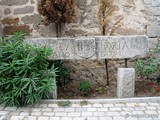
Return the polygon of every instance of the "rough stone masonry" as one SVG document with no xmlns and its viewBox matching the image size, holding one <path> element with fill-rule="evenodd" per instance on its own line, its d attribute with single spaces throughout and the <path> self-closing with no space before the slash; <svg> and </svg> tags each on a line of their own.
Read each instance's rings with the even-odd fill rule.
<svg viewBox="0 0 160 120">
<path fill-rule="evenodd" d="M 111 20 L 107 23 L 109 28 L 108 32 L 106 32 L 106 35 L 110 35 L 112 30 L 112 35 L 145 35 L 149 36 L 149 48 L 151 49 L 155 47 L 157 42 L 157 38 L 160 37 L 160 16 L 159 12 L 160 4 L 160 0 L 114 0 L 113 5 L 116 8 L 113 13 L 113 16 L 110 16 Z M 28 37 L 55 37 L 56 35 L 55 24 L 48 25 L 50 26 L 45 26 L 42 21 L 43 17 L 38 14 L 37 8 L 38 0 L 0 0 L 0 34 L 4 35 L 13 33 L 13 32 L 21 30 L 26 32 Z M 100 25 L 97 17 L 97 13 L 99 9 L 97 0 L 77 0 L 78 15 L 76 23 L 66 24 L 62 24 L 62 37 L 84 36 L 88 36 L 101 35 Z M 70 80 L 77 80 L 86 79 L 92 81 L 93 83 L 104 84 L 106 80 L 106 74 L 105 65 L 103 60 L 90 60 L 86 59 L 82 60 L 65 61 L 65 65 L 69 66 L 71 71 Z M 122 67 L 124 65 L 124 61 L 109 61 L 108 65 L 109 67 L 109 75 L 110 81 L 115 81 L 116 72 L 118 67 Z M 134 63 L 130 62 L 128 65 L 131 67 L 134 67 Z M 8 21 L 2 23 L 3 20 Z"/>
</svg>

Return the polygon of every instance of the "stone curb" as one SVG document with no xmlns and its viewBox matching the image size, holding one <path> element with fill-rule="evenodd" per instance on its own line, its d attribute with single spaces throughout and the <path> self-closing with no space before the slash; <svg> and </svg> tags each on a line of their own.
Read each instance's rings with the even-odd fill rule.
<svg viewBox="0 0 160 120">
<path fill-rule="evenodd" d="M 77 104 L 81 102 L 82 101 L 87 101 L 92 104 L 97 103 L 102 103 L 100 104 L 109 103 L 116 103 L 114 102 L 119 103 L 135 103 L 133 102 L 137 103 L 152 102 L 159 102 L 160 104 L 160 97 L 138 97 L 136 98 L 129 98 L 115 99 L 117 98 L 113 99 L 65 99 L 59 100 L 61 99 L 54 100 L 48 99 L 50 100 L 43 100 L 42 103 L 56 103 L 60 101 L 69 101 L 73 103 L 77 103 Z"/>
</svg>

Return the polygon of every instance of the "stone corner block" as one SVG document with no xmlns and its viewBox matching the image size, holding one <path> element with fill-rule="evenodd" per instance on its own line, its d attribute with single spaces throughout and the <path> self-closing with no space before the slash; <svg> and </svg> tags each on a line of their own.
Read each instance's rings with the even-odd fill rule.
<svg viewBox="0 0 160 120">
<path fill-rule="evenodd" d="M 14 14 L 22 14 L 33 13 L 34 9 L 34 7 L 32 6 L 27 6 L 23 8 L 18 8 L 14 10 Z"/>
<path fill-rule="evenodd" d="M 1 0 L 0 3 L 0 5 L 6 5 L 10 6 L 15 5 L 23 5 L 28 3 L 30 1 L 28 0 Z"/>
<path fill-rule="evenodd" d="M 147 26 L 147 33 L 148 37 L 153 37 L 151 38 L 156 37 L 160 37 L 160 27 L 157 23 L 153 23 L 153 24 Z"/>
</svg>

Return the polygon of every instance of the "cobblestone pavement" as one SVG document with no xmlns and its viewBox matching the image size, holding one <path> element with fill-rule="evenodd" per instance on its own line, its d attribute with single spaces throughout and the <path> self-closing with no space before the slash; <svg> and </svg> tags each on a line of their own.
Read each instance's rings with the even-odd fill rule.
<svg viewBox="0 0 160 120">
<path fill-rule="evenodd" d="M 6 107 L 0 106 L 0 120 L 160 120 L 160 97 L 156 97 L 154 98 L 144 98 L 124 99 L 107 99 L 87 100 L 46 100 L 39 104 L 35 104 L 34 106 L 18 107 Z M 69 105 L 70 106 L 63 107 L 61 107 L 65 105 Z"/>
</svg>

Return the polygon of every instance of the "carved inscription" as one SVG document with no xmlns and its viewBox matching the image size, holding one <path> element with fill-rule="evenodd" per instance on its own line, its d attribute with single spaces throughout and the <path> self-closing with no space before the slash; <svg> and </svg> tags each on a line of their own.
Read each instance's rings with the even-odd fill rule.
<svg viewBox="0 0 160 120">
<path fill-rule="evenodd" d="M 115 41 L 113 42 L 111 41 L 104 40 L 100 42 L 100 50 L 101 52 L 100 57 L 104 57 L 113 58 L 117 56 L 120 56 L 118 55 L 122 53 L 119 53 L 123 50 L 128 50 L 129 48 L 129 43 L 128 43 L 125 41 Z"/>
<path fill-rule="evenodd" d="M 145 40 L 141 39 L 140 40 L 138 39 L 131 39 L 133 38 L 128 39 L 123 37 L 120 38 L 122 39 L 115 39 L 111 37 L 107 38 L 108 37 L 102 37 L 102 38 L 99 42 L 98 47 L 99 45 L 99 58 L 130 58 L 135 56 L 139 54 L 141 54 L 146 50 L 147 46 L 145 43 Z"/>
<path fill-rule="evenodd" d="M 95 56 L 96 50 L 96 45 L 95 38 L 90 38 L 86 39 L 85 37 L 85 39 L 83 38 L 81 39 L 76 39 L 75 42 L 76 53 L 79 57 L 86 58 L 91 58 L 94 54 Z"/>
<path fill-rule="evenodd" d="M 49 45 L 52 49 L 53 53 L 51 57 L 55 59 L 73 59 L 74 57 L 74 50 L 73 43 L 70 41 L 61 40 L 57 41 L 52 41 Z"/>
<path fill-rule="evenodd" d="M 67 59 L 113 59 L 120 58 L 118 59 L 131 58 L 136 56 L 141 57 L 141 56 L 144 57 L 148 52 L 148 44 L 147 37 L 145 36 L 96 36 L 95 37 L 91 37 L 71 38 L 38 38 L 30 39 L 26 40 L 26 43 L 35 44 L 39 45 L 40 46 L 47 46 L 52 48 L 52 56 L 51 54 L 50 59 L 56 60 Z"/>
<path fill-rule="evenodd" d="M 125 97 L 133 97 L 134 95 L 134 73 L 131 71 L 129 71 L 125 70 L 124 73 L 124 75 L 122 83 L 123 87 L 122 88 L 122 96 Z"/>
</svg>

